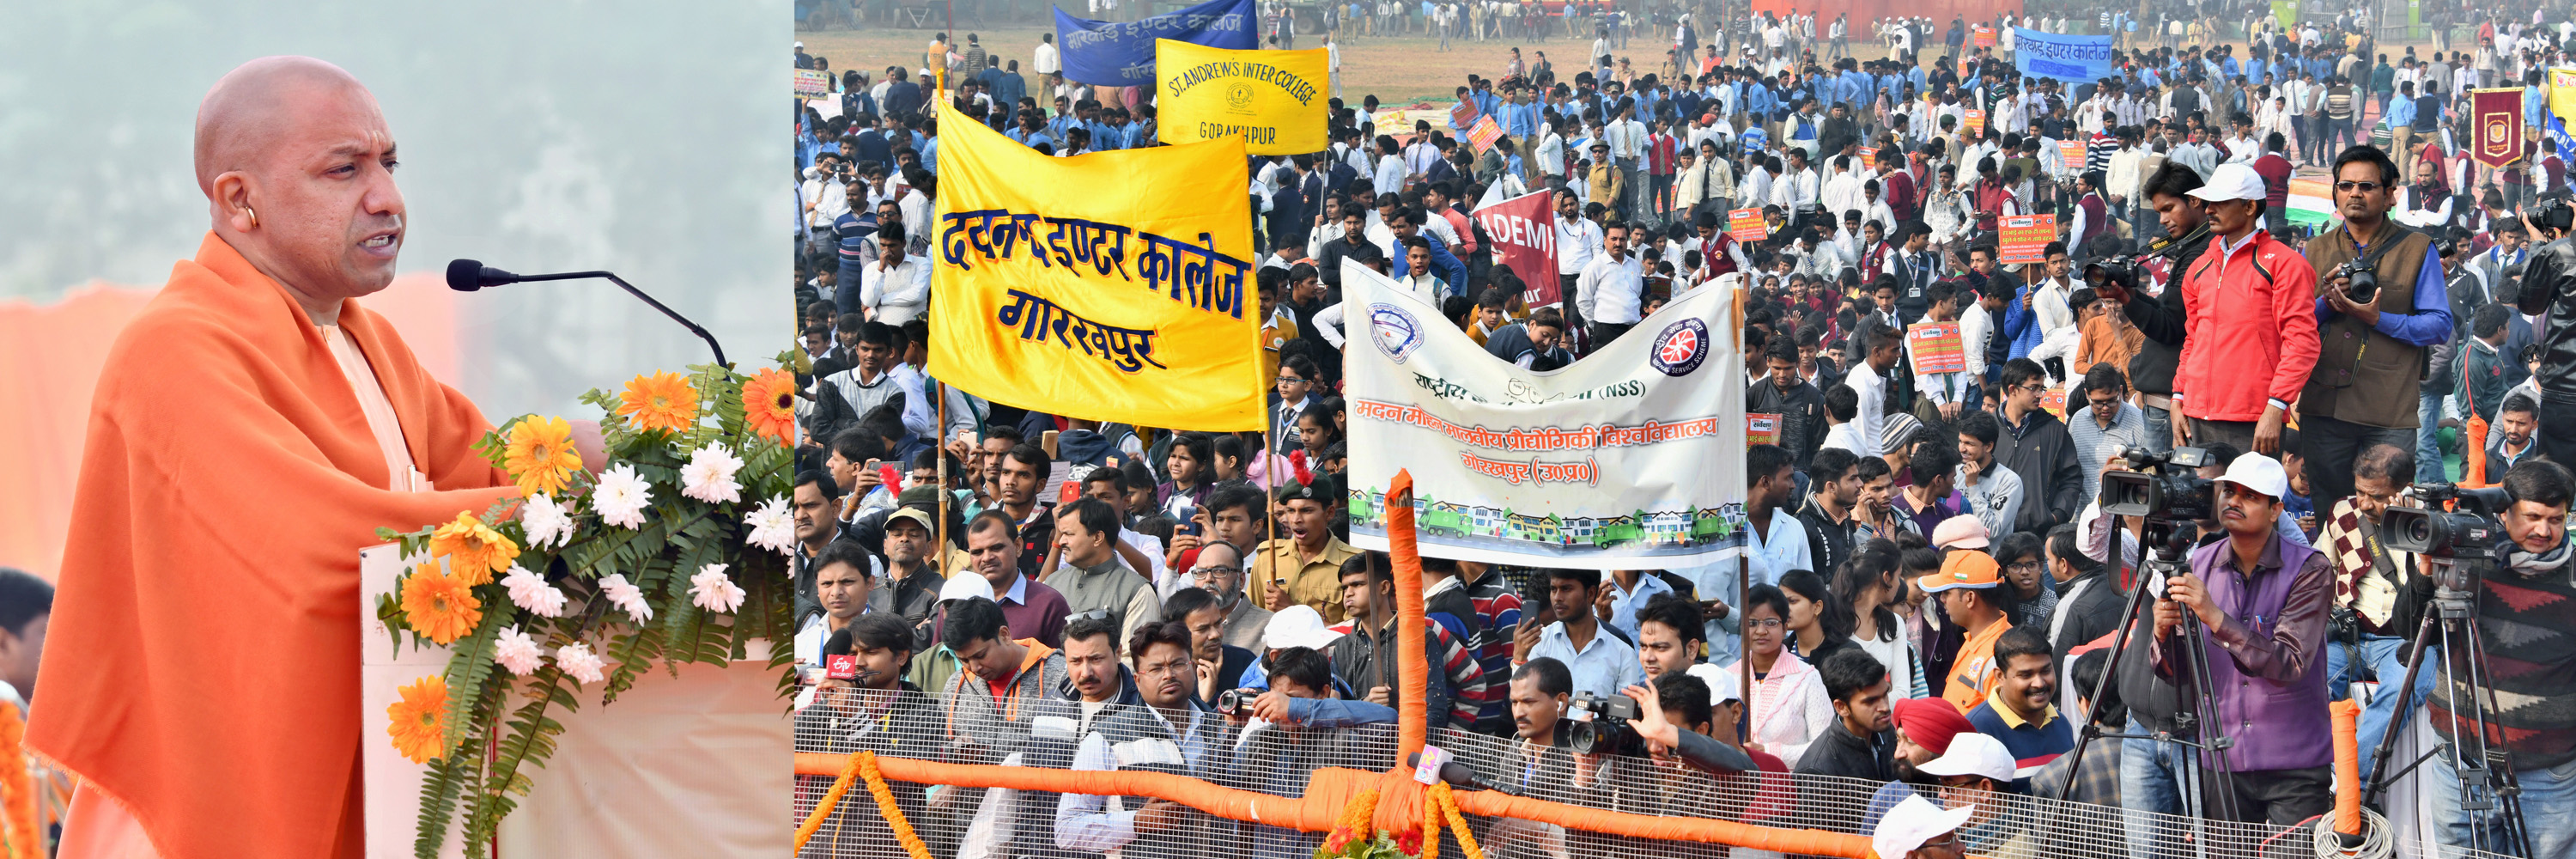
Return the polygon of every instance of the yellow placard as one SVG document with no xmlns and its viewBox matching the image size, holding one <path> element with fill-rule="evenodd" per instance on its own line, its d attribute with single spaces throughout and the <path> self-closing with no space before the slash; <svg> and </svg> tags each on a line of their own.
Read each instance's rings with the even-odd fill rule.
<svg viewBox="0 0 2576 859">
<path fill-rule="evenodd" d="M 1327 148 L 1328 58 L 1324 49 L 1298 51 L 1221 49 L 1161 38 L 1155 45 L 1160 140 L 1174 145 L 1228 137 L 1241 137 L 1249 155 L 1286 155 L 1316 152 Z"/>
<path fill-rule="evenodd" d="M 1246 154 L 1239 138 L 1157 148 L 1106 151 L 1065 158 L 1045 156 L 960 115 L 943 103 L 941 170 L 934 234 L 928 371 L 940 380 L 992 401 L 1061 416 L 1181 430 L 1262 430 L 1265 387 L 1256 330 L 1258 311 L 1248 194 L 1209 192 L 1249 186 Z"/>
<path fill-rule="evenodd" d="M 2572 128 L 2576 128 L 2576 67 L 2558 67 L 2549 69 L 2547 78 L 2549 110 Z"/>
</svg>

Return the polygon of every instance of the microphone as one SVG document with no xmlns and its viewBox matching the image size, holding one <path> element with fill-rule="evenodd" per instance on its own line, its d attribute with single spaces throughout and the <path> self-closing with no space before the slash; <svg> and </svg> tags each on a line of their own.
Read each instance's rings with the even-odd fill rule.
<svg viewBox="0 0 2576 859">
<path fill-rule="evenodd" d="M 1485 782 L 1470 765 L 1454 758 L 1443 763 L 1439 770 L 1439 778 L 1454 787 L 1472 790 L 1492 791 L 1514 796 L 1522 794 L 1519 790 Z M 1406 760 L 1407 767 L 1419 767 L 1422 752 L 1409 753 Z"/>
<path fill-rule="evenodd" d="M 683 326 L 708 344 L 720 366 L 730 367 L 717 340 L 705 329 L 608 271 L 590 271 L 523 275 L 484 265 L 479 260 L 455 259 L 447 267 L 446 280 L 451 289 L 462 292 L 473 292 L 489 287 L 525 282 L 584 279 L 603 279 L 613 282 L 622 289 Z"/>
</svg>

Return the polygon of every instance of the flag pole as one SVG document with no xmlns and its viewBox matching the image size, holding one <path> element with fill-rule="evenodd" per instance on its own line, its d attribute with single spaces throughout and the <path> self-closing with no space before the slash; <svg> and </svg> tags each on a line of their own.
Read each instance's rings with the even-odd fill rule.
<svg viewBox="0 0 2576 859">
<path fill-rule="evenodd" d="M 937 479 L 936 550 L 934 569 L 946 576 L 945 563 L 949 547 L 949 534 L 947 528 L 949 520 L 950 496 L 948 461 L 950 457 L 944 447 L 948 439 L 946 430 L 948 413 L 947 402 L 948 385 L 942 381 L 936 383 L 935 436 L 940 439 L 933 449 L 936 459 Z"/>
</svg>

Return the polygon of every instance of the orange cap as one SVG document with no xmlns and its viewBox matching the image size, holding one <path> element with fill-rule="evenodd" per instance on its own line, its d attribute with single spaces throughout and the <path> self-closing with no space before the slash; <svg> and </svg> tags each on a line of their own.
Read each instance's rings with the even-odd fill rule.
<svg viewBox="0 0 2576 859">
<path fill-rule="evenodd" d="M 1925 593 L 1934 593 L 1955 588 L 1988 588 L 2000 584 L 2000 568 L 1993 558 L 1984 552 L 1973 550 L 1959 550 L 1948 553 L 1939 572 L 1917 578 L 1916 583 Z"/>
</svg>

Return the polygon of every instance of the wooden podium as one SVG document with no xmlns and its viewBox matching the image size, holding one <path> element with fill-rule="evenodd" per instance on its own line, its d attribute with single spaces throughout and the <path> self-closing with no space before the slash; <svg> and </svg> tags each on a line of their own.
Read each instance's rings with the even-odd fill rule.
<svg viewBox="0 0 2576 859">
<path fill-rule="evenodd" d="M 565 726 L 557 753 L 543 767 L 527 770 L 535 788 L 500 828 L 495 857 L 628 857 L 785 856 L 791 852 L 792 721 L 787 702 L 776 697 L 776 673 L 758 652 L 729 666 L 686 665 L 676 678 L 662 669 L 646 673 L 612 705 L 601 707 L 597 688 L 581 689 L 581 710 L 551 714 Z M 361 741 L 368 859 L 405 859 L 412 856 L 419 811 L 419 787 L 428 767 L 405 760 L 389 741 L 387 707 L 399 698 L 399 686 L 444 670 L 448 648 L 398 646 L 375 615 L 378 597 L 393 592 L 406 567 L 395 544 L 361 551 Z M 460 819 L 441 855 L 461 858 Z"/>
</svg>

